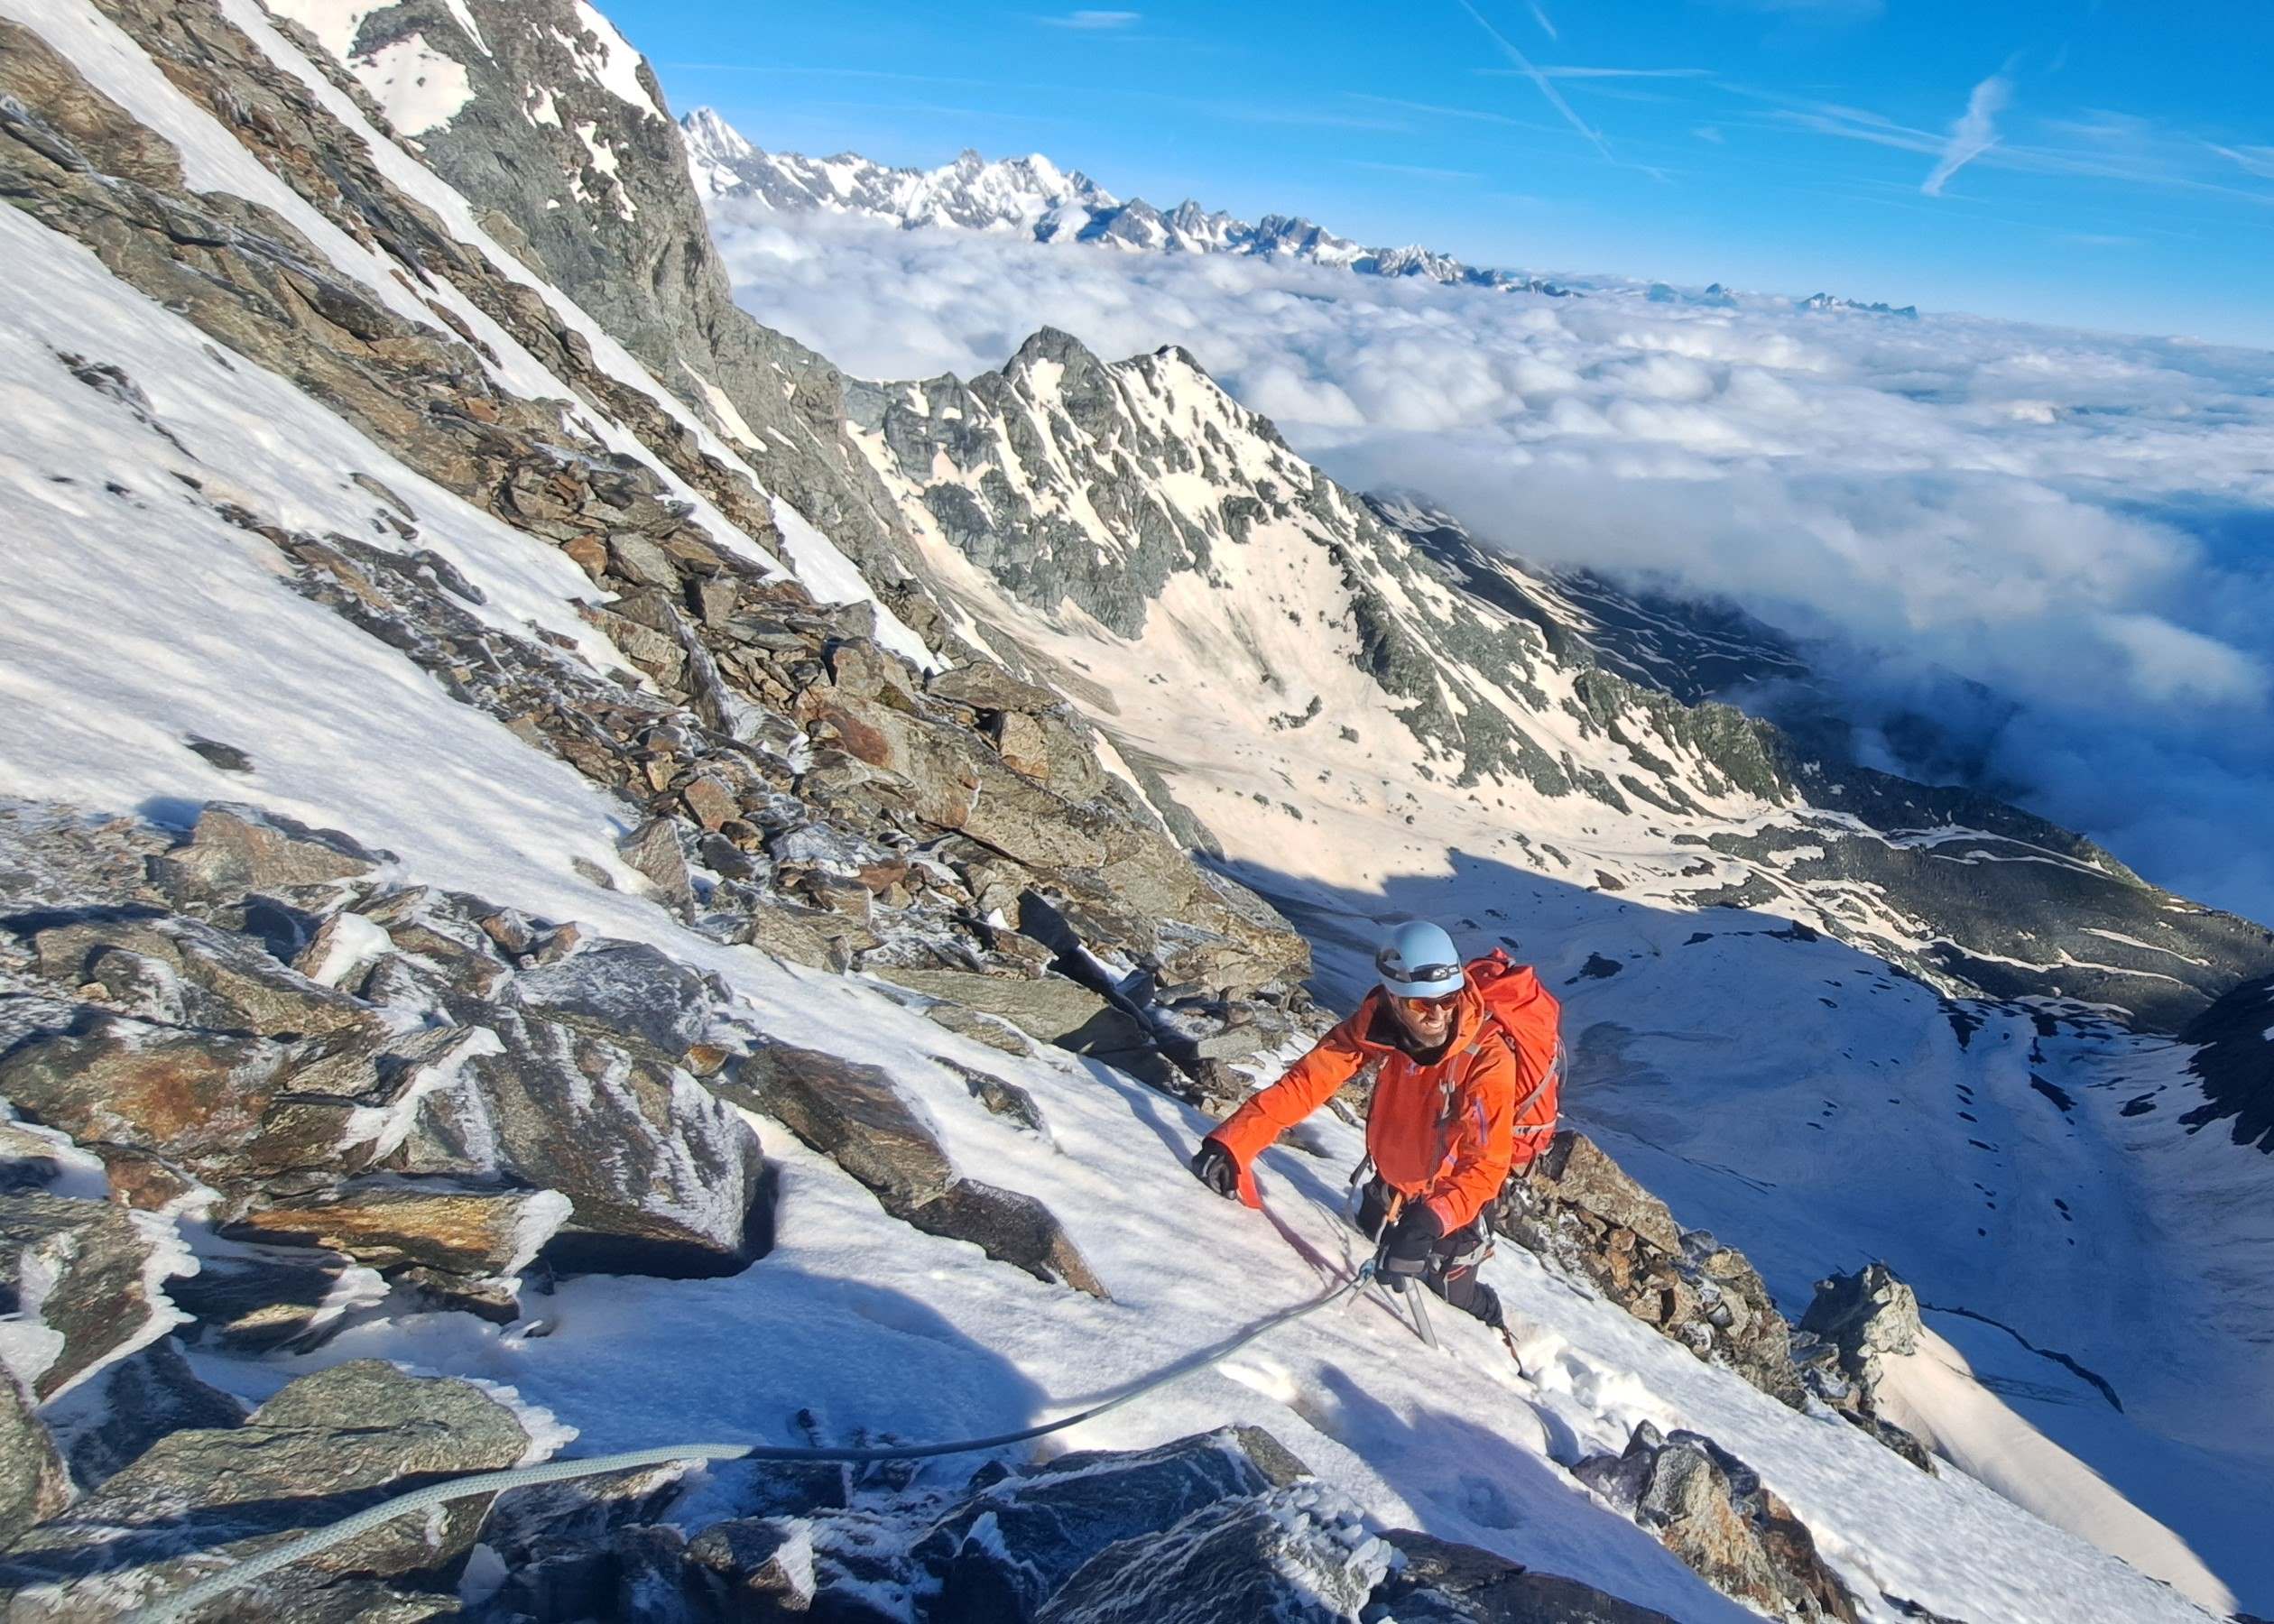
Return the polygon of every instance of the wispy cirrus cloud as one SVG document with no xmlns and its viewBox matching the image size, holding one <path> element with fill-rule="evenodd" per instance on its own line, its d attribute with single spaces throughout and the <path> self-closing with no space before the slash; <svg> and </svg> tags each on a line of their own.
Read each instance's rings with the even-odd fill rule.
<svg viewBox="0 0 2274 1624">
<path fill-rule="evenodd" d="M 1712 78 L 1714 69 L 1697 67 L 1643 68 L 1536 64 L 1525 69 L 1478 69 L 1479 74 L 1499 77 L 1538 77 L 1553 79 L 1686 78 Z"/>
<path fill-rule="evenodd" d="M 2239 166 L 2250 174 L 2264 178 L 2274 179 L 2274 146 L 2254 145 L 2232 147 L 2207 143 L 2212 152 Z"/>
<path fill-rule="evenodd" d="M 1067 14 L 1041 16 L 1035 19 L 1044 26 L 1082 32 L 1110 32 L 1131 28 L 1142 21 L 1142 13 L 1125 10 L 1077 10 Z"/>
<path fill-rule="evenodd" d="M 1493 42 L 1519 74 L 1530 79 L 1554 110 L 1576 132 L 1591 143 L 1606 161 L 1624 167 L 1641 168 L 1662 180 L 1663 175 L 1647 166 L 1625 164 L 1613 151 L 1605 138 L 1575 111 L 1552 81 L 1469 0 L 1456 1 Z"/>
<path fill-rule="evenodd" d="M 1389 161 L 1354 159 L 1344 161 L 1346 166 L 1367 171 L 1434 180 L 1476 180 L 1483 178 L 1477 172 L 1456 169 Z"/>
<path fill-rule="evenodd" d="M 1997 140 L 1996 118 L 2011 104 L 2013 81 L 2002 75 L 1994 75 L 1977 83 L 1970 94 L 1966 110 L 1952 126 L 1950 137 L 1937 162 L 1920 188 L 1924 196 L 1939 197 L 1950 179 L 1992 147 Z"/>
</svg>

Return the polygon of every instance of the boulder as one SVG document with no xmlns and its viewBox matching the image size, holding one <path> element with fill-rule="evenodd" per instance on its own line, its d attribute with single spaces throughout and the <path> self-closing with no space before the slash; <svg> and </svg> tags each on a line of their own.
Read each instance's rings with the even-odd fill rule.
<svg viewBox="0 0 2274 1624">
<path fill-rule="evenodd" d="M 1050 743 L 1040 724 L 1033 715 L 1013 711 L 998 713 L 986 731 L 1006 765 L 1028 777 L 1048 781 L 1051 772 Z"/>
<path fill-rule="evenodd" d="M 191 1167 L 208 1161 L 226 1165 L 259 1130 L 265 1109 L 279 1091 L 291 1050 L 269 1039 L 186 1030 L 88 1010 L 64 1032 L 33 1039 L 0 1057 L 0 1092 L 28 1114 L 80 1141 L 116 1141 L 159 1153 Z"/>
<path fill-rule="evenodd" d="M 310 828 L 291 819 L 241 804 L 215 802 L 204 807 L 187 842 L 153 861 L 157 879 L 171 889 L 195 900 L 224 900 L 357 878 L 369 873 L 392 855 L 370 851 L 336 830 Z"/>
<path fill-rule="evenodd" d="M 941 1586 L 938 1618 L 961 1624 L 1030 1619 L 1079 1569 L 1114 1544 L 1167 1528 L 1192 1513 L 1229 1498 L 1265 1494 L 1271 1485 L 1232 1432 L 1219 1430 L 1135 1453 L 1077 1452 L 991 1481 L 939 1519 L 913 1548 L 913 1559 Z"/>
<path fill-rule="evenodd" d="M 0 1312 L 20 1322 L 9 1339 L 6 1357 L 14 1374 L 41 1401 L 51 1399 L 104 1364 L 152 1341 L 179 1317 L 159 1289 L 159 1282 L 176 1269 L 194 1267 L 185 1256 L 176 1264 L 153 1238 L 146 1220 L 106 1202 L 30 1191 L 0 1195 Z"/>
<path fill-rule="evenodd" d="M 495 1005 L 481 1011 L 458 1059 L 411 1090 L 384 1121 L 375 1171 L 559 1193 L 573 1208 L 544 1247 L 545 1260 L 558 1269 L 689 1277 L 736 1272 L 765 1249 L 767 1226 L 763 1207 L 763 1158 L 755 1133 L 731 1108 L 682 1068 L 660 1062 L 649 1041 L 621 1045 L 600 1036 L 611 1008 L 658 1041 L 685 1048 L 694 1024 L 681 994 L 702 985 L 669 961 L 670 978 L 647 979 L 651 950 L 642 948 L 618 962 L 610 954 L 580 952 L 555 969 L 599 959 L 602 973 L 566 977 L 541 989 L 550 1010 L 582 1017 L 584 1030 Z M 610 965 L 642 973 L 615 975 Z"/>
<path fill-rule="evenodd" d="M 70 1499 L 73 1485 L 52 1438 L 33 1410 L 30 1398 L 10 1371 L 0 1368 L 0 1545 L 13 1542 L 29 1527 L 60 1512 Z"/>
<path fill-rule="evenodd" d="M 943 1195 L 901 1215 L 920 1230 L 976 1244 L 990 1258 L 1012 1264 L 1038 1278 L 1070 1287 L 1104 1300 L 1111 1296 L 1050 1209 L 1036 1196 L 957 1178 Z"/>
<path fill-rule="evenodd" d="M 0 1561 L 0 1585 L 13 1592 L 11 1620 L 110 1619 L 124 1607 L 144 1607 L 203 1575 L 342 1516 L 410 1479 L 512 1466 L 531 1454 L 532 1440 L 513 1413 L 467 1381 L 413 1379 L 378 1361 L 357 1361 L 291 1381 L 236 1428 L 174 1431 L 63 1513 L 29 1531 Z M 305 1619 L 354 1618 L 393 1591 L 448 1592 L 474 1543 L 487 1505 L 476 1499 L 390 1523 L 255 1582 L 233 1604 L 235 1616 Z"/>
<path fill-rule="evenodd" d="M 1359 1508 L 1338 1490 L 1312 1481 L 1245 1499 L 1225 1499 L 1194 1512 L 1163 1532 L 1142 1535 L 1109 1546 L 1078 1570 L 1035 1616 L 1038 1624 L 1243 1624 L 1263 1619 L 1284 1624 L 1354 1624 L 1391 1565 L 1390 1548 L 1366 1531 Z"/>
<path fill-rule="evenodd" d="M 1658 1537 L 1676 1555 L 1721 1592 L 1772 1614 L 1809 1624 L 1824 1619 L 1854 1624 L 1854 1599 L 1817 1555 L 1812 1535 L 1792 1512 L 1744 1463 L 1701 1435 L 1680 1430 L 1664 1435 L 1647 1420 L 1638 1425 L 1622 1455 L 1592 1455 L 1573 1468 L 1574 1474 Z"/>
<path fill-rule="evenodd" d="M 76 922 L 41 932 L 34 941 L 42 973 L 74 988 L 94 983 L 112 1006 L 154 1020 L 287 1038 L 374 1024 L 369 1008 L 279 962 L 257 942 L 188 918 L 159 921 L 103 920 Z"/>
<path fill-rule="evenodd" d="M 627 864 L 649 881 L 659 899 L 674 910 L 685 909 L 693 904 L 693 881 L 676 825 L 668 817 L 649 819 L 618 843 L 619 854 Z"/>
<path fill-rule="evenodd" d="M 1042 1278 L 1104 1297 L 1109 1295 L 1055 1214 L 1039 1198 L 960 1178 L 931 1128 L 881 1068 L 788 1045 L 768 1042 L 710 1084 L 732 1101 L 778 1118 L 807 1146 L 828 1157 L 874 1193 L 887 1212 L 925 1232 L 975 1243 L 988 1256 Z"/>
<path fill-rule="evenodd" d="M 766 1043 L 711 1084 L 732 1101 L 779 1119 L 805 1145 L 829 1158 L 878 1196 L 889 1211 L 901 1214 L 940 1197 L 956 1179 L 953 1167 L 935 1135 L 881 1068 L 786 1044 Z"/>
<path fill-rule="evenodd" d="M 1403 1559 L 1378 1589 L 1363 1617 L 1368 1624 L 1677 1624 L 1668 1615 L 1625 1601 L 1573 1580 L 1530 1571 L 1520 1564 L 1475 1547 L 1455 1544 L 1411 1530 L 1390 1530 L 1382 1536 Z"/>
<path fill-rule="evenodd" d="M 1048 1129 L 1040 1108 L 1028 1090 L 985 1072 L 940 1056 L 932 1056 L 933 1061 L 963 1079 L 968 1093 L 994 1115 L 1008 1121 L 1022 1130 L 1047 1138 Z"/>
<path fill-rule="evenodd" d="M 667 1060 L 677 1060 L 703 1036 L 712 1012 L 708 994 L 699 976 L 649 944 L 603 938 L 553 963 L 523 971 L 513 982 L 514 1001 L 523 1008 L 609 1039 L 638 1042 Z"/>
</svg>

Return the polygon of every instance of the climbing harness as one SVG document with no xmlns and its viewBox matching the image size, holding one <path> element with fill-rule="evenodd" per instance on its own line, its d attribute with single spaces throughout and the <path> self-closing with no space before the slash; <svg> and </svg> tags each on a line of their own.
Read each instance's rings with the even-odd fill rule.
<svg viewBox="0 0 2274 1624">
<path fill-rule="evenodd" d="M 985 1451 L 1040 1438 L 1117 1409 L 1188 1374 L 1214 1366 L 1271 1331 L 1362 1293 L 1376 1276 L 1380 1250 L 1350 1277 L 1317 1296 L 1269 1316 L 1225 1342 L 1177 1361 L 1105 1400 L 1054 1421 L 985 1437 L 922 1444 L 836 1448 L 710 1444 L 672 1445 L 576 1460 L 560 1460 L 457 1478 L 390 1499 L 241 1561 L 133 1615 L 139 1624 L 169 1624 L 270 1573 L 307 1558 L 402 1516 L 475 1496 L 684 1461 L 834 1462 L 861 1463 L 913 1460 Z"/>
</svg>

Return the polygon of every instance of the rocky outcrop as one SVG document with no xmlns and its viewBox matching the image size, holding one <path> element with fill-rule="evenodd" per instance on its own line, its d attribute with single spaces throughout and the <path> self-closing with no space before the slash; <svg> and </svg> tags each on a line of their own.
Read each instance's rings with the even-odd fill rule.
<svg viewBox="0 0 2274 1624">
<path fill-rule="evenodd" d="M 647 946 L 597 938 L 478 900 L 394 883 L 331 837 L 291 830 L 245 807 L 207 807 L 187 837 L 74 909 L 15 916 L 31 949 L 16 991 L 34 1010 L 14 1022 L 25 1034 L 0 1057 L 0 1090 L 26 1115 L 87 1144 L 124 1170 L 122 1198 L 155 1209 L 201 1186 L 217 1196 L 208 1213 L 225 1235 L 356 1261 L 446 1302 L 513 1318 L 512 1280 L 542 1254 L 550 1267 L 687 1274 L 739 1269 L 763 1246 L 759 1148 L 749 1128 L 687 1070 L 716 1011 L 705 983 Z M 122 1285 L 144 1266 L 126 1213 L 105 1204 L 23 1193 L 7 1196 L 14 1224 L 57 1226 L 83 1210 L 69 1267 L 116 1274 L 69 1299 L 102 1306 L 130 1301 Z M 330 1300 L 337 1272 L 316 1267 L 300 1290 L 257 1270 L 248 1312 L 289 1339 L 312 1328 L 289 1305 Z M 28 868 L 54 868 L 51 853 L 121 838 L 117 834 L 52 824 L 21 858 Z M 66 1382 L 95 1359 L 96 1331 L 75 1332 L 42 1384 Z M 224 1325 L 236 1324 L 227 1266 L 198 1290 Z"/>
<path fill-rule="evenodd" d="M 1626 1174 L 1611 1157 L 1584 1133 L 1566 1128 L 1525 1174 L 1511 1181 L 1493 1218 L 1496 1228 L 1539 1256 L 1587 1281 L 1636 1317 L 1707 1360 L 1724 1364 L 1760 1389 L 1795 1408 L 1803 1404 L 1803 1389 L 1790 1352 L 1790 1331 L 1759 1275 L 1741 1251 L 1722 1246 L 1708 1232 L 1682 1230 L 1665 1204 Z"/>
<path fill-rule="evenodd" d="M 513 1413 L 466 1381 L 414 1379 L 379 1361 L 362 1361 L 294 1380 L 235 1428 L 179 1430 L 162 1438 L 65 1512 L 29 1530 L 0 1561 L 0 1582 L 11 1619 L 48 1621 L 110 1619 L 123 1608 L 145 1605 L 213 1571 L 217 1562 L 241 1559 L 356 1508 L 389 1487 L 430 1473 L 513 1466 L 532 1453 L 532 1440 Z M 321 1619 L 424 1617 L 443 1610 L 486 1507 L 468 1499 L 424 1518 L 403 1518 L 256 1582 L 235 1603 L 249 1616 Z"/>
<path fill-rule="evenodd" d="M 1826 1619 L 1853 1624 L 1855 1600 L 1817 1555 L 1810 1531 L 1749 1467 L 1702 1435 L 1678 1430 L 1668 1435 L 1645 1421 L 1638 1426 L 1622 1455 L 1592 1455 L 1573 1468 L 1575 1475 L 1660 1539 L 1674 1555 L 1722 1592 L 1776 1617 L 1805 1624 Z"/>
<path fill-rule="evenodd" d="M 1921 1440 L 1880 1415 L 1879 1392 L 1886 1357 L 1913 1354 L 1919 1345 L 1922 1329 L 1917 1296 L 1884 1262 L 1874 1262 L 1851 1275 L 1835 1275 L 1816 1283 L 1814 1297 L 1800 1321 L 1802 1369 L 1811 1390 L 1844 1416 L 1926 1471 L 1935 1471 L 1934 1458 Z"/>
</svg>

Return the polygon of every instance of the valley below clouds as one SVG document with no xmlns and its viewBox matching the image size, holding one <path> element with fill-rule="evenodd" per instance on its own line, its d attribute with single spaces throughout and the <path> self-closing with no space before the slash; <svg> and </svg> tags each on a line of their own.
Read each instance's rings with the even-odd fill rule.
<svg viewBox="0 0 2274 1624">
<path fill-rule="evenodd" d="M 1220 255 L 1124 254 L 978 232 L 914 229 L 726 200 L 711 221 L 745 307 L 864 378 L 916 378 L 996 368 L 1040 325 L 1061 327 L 1111 359 L 1177 343 L 1327 473 L 1361 490 L 1412 493 L 1451 512 L 1481 539 L 1544 562 L 1643 577 L 1734 603 L 1806 642 L 1857 760 L 1934 780 L 1974 782 L 2092 835 L 2149 879 L 2214 906 L 2273 919 L 2274 697 L 2274 355 L 2176 339 L 2105 336 L 1958 316 L 1890 317 L 1742 294 L 1733 308 L 1614 284 L 1567 300 L 1362 276 L 1333 268 Z M 1773 715 L 1791 695 L 1726 695 Z"/>
</svg>

